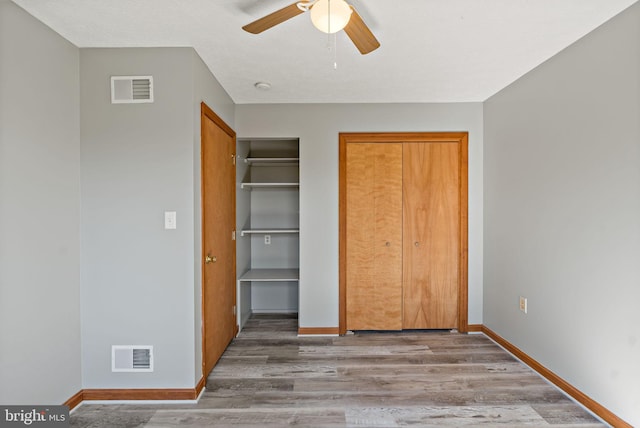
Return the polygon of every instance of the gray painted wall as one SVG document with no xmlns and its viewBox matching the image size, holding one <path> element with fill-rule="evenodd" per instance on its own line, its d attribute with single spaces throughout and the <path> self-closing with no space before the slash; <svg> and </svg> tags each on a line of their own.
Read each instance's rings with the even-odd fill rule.
<svg viewBox="0 0 640 428">
<path fill-rule="evenodd" d="M 236 109 L 236 131 L 241 138 L 300 138 L 300 247 L 299 322 L 301 327 L 334 327 L 338 324 L 338 132 L 465 131 L 469 131 L 469 323 L 482 323 L 482 152 L 483 122 L 482 103 L 462 104 L 335 104 L 297 105 L 238 105 Z"/>
<path fill-rule="evenodd" d="M 640 342 L 637 331 L 640 319 L 637 303 L 640 298 L 640 8 L 637 4 L 488 100 L 485 105 L 484 230 L 484 323 L 570 383 L 635 426 L 640 426 Z M 527 296 L 529 308 L 527 316 L 518 310 L 518 296 Z"/>
<path fill-rule="evenodd" d="M 80 354 L 80 211 L 79 50 L 8 0 L 0 0 L 0 376 L 0 404 L 23 404 L 27 403 L 56 404 L 64 402 L 81 389 Z"/>
<path fill-rule="evenodd" d="M 139 49 L 82 49 L 81 53 L 82 229 L 83 270 L 82 275 L 82 323 L 83 383 L 85 388 L 192 388 L 201 375 L 200 274 L 200 101 L 205 98 L 224 120 L 233 123 L 232 103 L 190 48 Z M 154 75 L 155 101 L 151 104 L 110 104 L 109 81 L 111 75 Z M 110 354 L 111 345 L 154 345 L 154 373 L 111 373 Z M 164 211 L 177 211 L 177 230 L 163 230 Z"/>
</svg>

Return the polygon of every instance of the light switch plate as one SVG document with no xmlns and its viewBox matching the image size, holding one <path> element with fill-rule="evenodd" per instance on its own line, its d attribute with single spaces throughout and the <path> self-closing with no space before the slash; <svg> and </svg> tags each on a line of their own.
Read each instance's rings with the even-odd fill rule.
<svg viewBox="0 0 640 428">
<path fill-rule="evenodd" d="M 169 211 L 164 213 L 164 217 L 165 229 L 176 229 L 176 212 L 174 211 Z"/>
<path fill-rule="evenodd" d="M 519 309 L 526 314 L 527 314 L 528 310 L 528 299 L 525 297 L 520 296 L 519 299 Z"/>
</svg>

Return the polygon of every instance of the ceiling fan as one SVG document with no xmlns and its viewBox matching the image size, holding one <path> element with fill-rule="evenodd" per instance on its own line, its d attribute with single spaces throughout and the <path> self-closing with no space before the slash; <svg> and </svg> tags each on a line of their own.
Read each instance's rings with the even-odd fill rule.
<svg viewBox="0 0 640 428">
<path fill-rule="evenodd" d="M 242 27 L 246 31 L 253 34 L 258 34 L 305 12 L 310 12 L 311 19 L 314 26 L 325 33 L 334 33 L 343 29 L 362 55 L 370 53 L 381 45 L 353 7 L 344 0 L 310 0 L 308 1 L 299 1 L 274 12 Z"/>
</svg>

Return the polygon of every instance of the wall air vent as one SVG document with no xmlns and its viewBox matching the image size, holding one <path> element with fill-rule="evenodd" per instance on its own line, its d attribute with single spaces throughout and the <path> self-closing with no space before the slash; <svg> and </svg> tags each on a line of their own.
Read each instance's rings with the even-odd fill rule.
<svg viewBox="0 0 640 428">
<path fill-rule="evenodd" d="M 112 348 L 112 372 L 153 372 L 153 346 L 114 345 Z"/>
<path fill-rule="evenodd" d="M 113 104 L 122 103 L 151 103 L 154 101 L 153 92 L 153 76 L 111 76 L 111 101 Z"/>
</svg>

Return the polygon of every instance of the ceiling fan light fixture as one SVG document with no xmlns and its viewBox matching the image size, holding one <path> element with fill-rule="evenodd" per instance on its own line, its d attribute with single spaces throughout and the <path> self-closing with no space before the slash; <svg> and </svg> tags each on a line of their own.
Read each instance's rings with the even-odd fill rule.
<svg viewBox="0 0 640 428">
<path fill-rule="evenodd" d="M 347 4 L 345 0 L 319 0 L 311 6 L 310 15 L 313 25 L 322 32 L 331 34 L 342 30 L 348 23 L 350 19 L 352 11 L 351 7 Z"/>
</svg>

